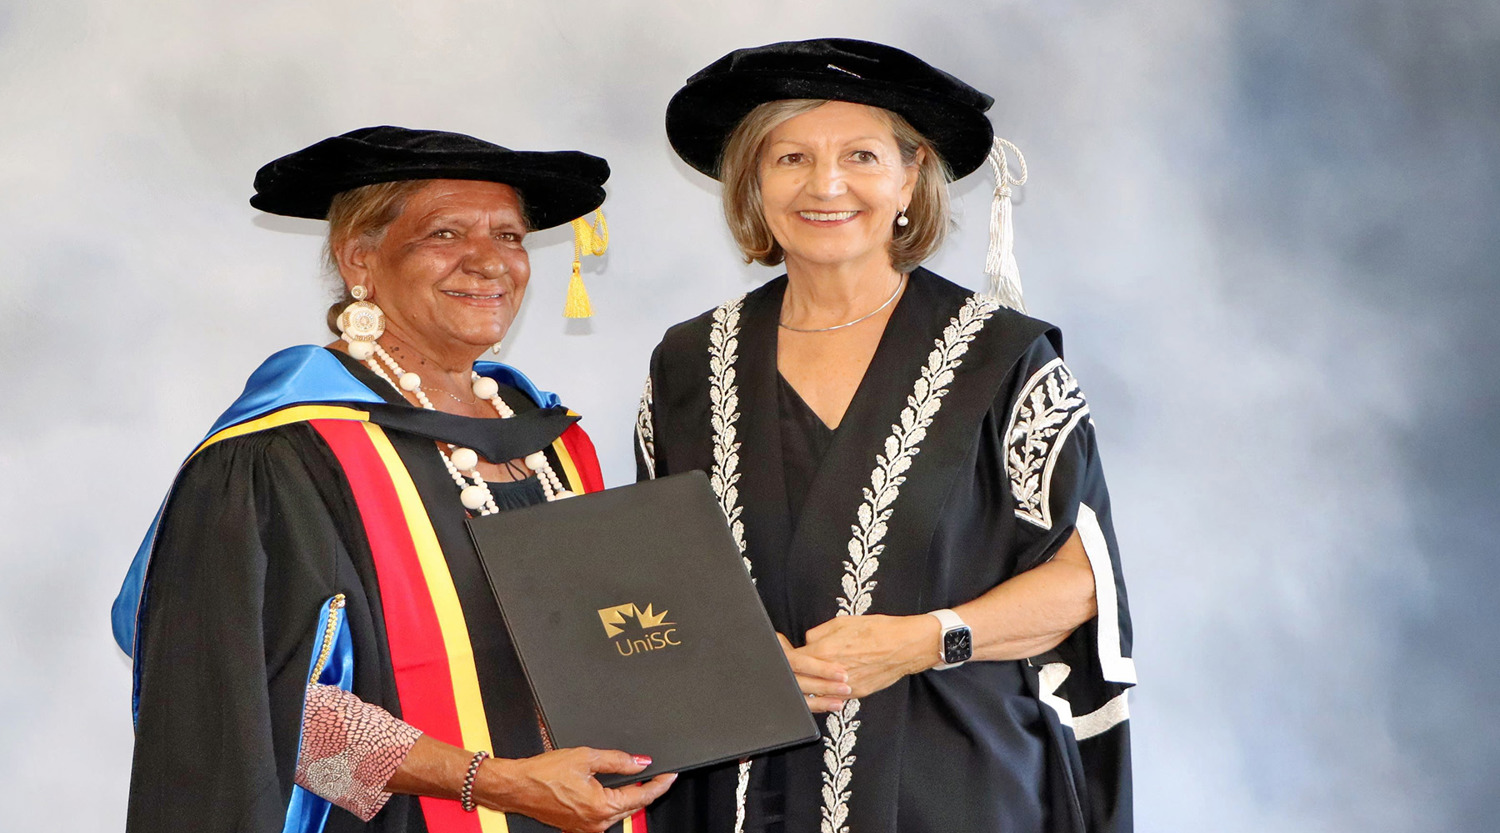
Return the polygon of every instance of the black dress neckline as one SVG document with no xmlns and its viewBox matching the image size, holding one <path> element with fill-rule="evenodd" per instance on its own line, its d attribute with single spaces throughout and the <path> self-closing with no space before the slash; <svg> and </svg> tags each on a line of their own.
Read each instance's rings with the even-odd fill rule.
<svg viewBox="0 0 1500 833">
<path fill-rule="evenodd" d="M 807 496 L 824 459 L 834 440 L 836 429 L 829 427 L 812 409 L 789 382 L 778 372 L 778 405 L 784 475 L 789 510 L 794 530 L 800 518 Z"/>
</svg>

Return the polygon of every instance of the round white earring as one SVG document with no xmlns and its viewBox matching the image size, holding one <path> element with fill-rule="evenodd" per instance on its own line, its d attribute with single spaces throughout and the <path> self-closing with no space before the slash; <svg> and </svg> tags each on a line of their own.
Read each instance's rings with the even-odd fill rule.
<svg viewBox="0 0 1500 833">
<path fill-rule="evenodd" d="M 895 220 L 895 225 L 903 228 L 909 225 L 910 220 L 906 215 L 906 209 L 904 208 L 898 210 L 898 214 Z"/>
<path fill-rule="evenodd" d="M 367 360 L 374 350 L 375 342 L 383 334 L 385 327 L 385 317 L 382 310 L 372 302 L 365 300 L 369 295 L 368 290 L 362 285 L 356 285 L 350 289 L 350 294 L 355 300 L 340 313 L 336 321 L 342 338 L 349 346 L 349 353 L 360 361 Z"/>
</svg>

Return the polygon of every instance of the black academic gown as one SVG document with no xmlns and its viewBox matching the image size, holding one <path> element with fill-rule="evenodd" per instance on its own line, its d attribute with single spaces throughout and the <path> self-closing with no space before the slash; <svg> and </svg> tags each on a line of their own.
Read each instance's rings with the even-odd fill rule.
<svg viewBox="0 0 1500 833">
<path fill-rule="evenodd" d="M 372 555 L 344 470 L 315 430 L 304 422 L 225 440 L 205 448 L 182 470 L 162 519 L 142 616 L 140 699 L 127 822 L 129 831 L 281 831 L 292 791 L 308 668 L 322 602 L 342 592 L 355 653 L 353 694 L 401 717 Z M 457 487 L 441 462 L 432 438 L 386 426 L 385 430 L 422 497 L 459 595 L 475 656 L 481 693 L 496 757 L 521 758 L 543 753 L 534 702 L 469 534 Z M 416 797 L 397 795 L 367 824 L 342 808 L 332 808 L 324 831 L 410 832 L 427 830 Z M 404 410 L 407 403 L 360 364 L 339 356 L 354 376 Z M 524 394 L 506 387 L 501 394 L 519 415 L 538 410 Z M 511 833 L 554 829 L 513 813 L 507 817 Z M 459 420 L 502 431 L 501 420 Z M 553 469 L 562 470 L 549 449 Z"/>
<path fill-rule="evenodd" d="M 878 833 L 882 831 L 1127 831 L 1132 828 L 1125 690 L 1134 681 L 1128 612 L 1105 486 L 1086 403 L 1062 360 L 1057 329 L 982 299 L 926 270 L 917 269 L 891 317 L 870 365 L 797 510 L 788 505 L 776 363 L 777 322 L 786 285 L 784 277 L 669 331 L 655 351 L 637 425 L 637 455 L 643 479 L 697 469 L 709 472 L 774 625 L 798 645 L 809 628 L 844 613 L 917 614 L 962 604 L 1049 558 L 1077 528 L 1094 569 L 1101 613 L 1046 656 L 1018 662 L 981 662 L 910 676 L 821 720 L 824 740 L 744 767 L 731 765 L 684 776 L 651 812 L 653 831 L 767 830 Z"/>
</svg>

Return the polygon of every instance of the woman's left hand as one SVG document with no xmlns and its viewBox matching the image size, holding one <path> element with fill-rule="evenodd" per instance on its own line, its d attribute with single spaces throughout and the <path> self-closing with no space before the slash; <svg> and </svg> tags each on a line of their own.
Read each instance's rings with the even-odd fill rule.
<svg viewBox="0 0 1500 833">
<path fill-rule="evenodd" d="M 801 650 L 814 657 L 841 665 L 847 672 L 852 697 L 860 698 L 886 688 L 904 676 L 926 670 L 937 664 L 941 628 L 936 619 L 928 615 L 908 616 L 861 615 L 836 617 L 807 631 L 805 645 Z"/>
<path fill-rule="evenodd" d="M 840 711 L 849 695 L 849 688 L 846 683 L 847 675 L 840 666 L 812 656 L 802 649 L 795 649 L 784 635 L 778 632 L 777 637 L 801 689 L 805 695 L 808 708 L 813 713 L 826 713 Z"/>
</svg>

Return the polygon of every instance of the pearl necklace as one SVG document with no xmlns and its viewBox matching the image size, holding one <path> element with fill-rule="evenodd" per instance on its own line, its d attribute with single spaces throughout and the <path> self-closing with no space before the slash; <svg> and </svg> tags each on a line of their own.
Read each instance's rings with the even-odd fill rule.
<svg viewBox="0 0 1500 833">
<path fill-rule="evenodd" d="M 478 470 L 479 457 L 474 450 L 446 443 L 448 451 L 438 448 L 439 455 L 460 490 L 460 499 L 465 508 L 483 515 L 496 514 L 499 510 L 488 485 Z M 405 371 L 376 341 L 348 341 L 352 357 L 363 361 L 374 373 L 399 390 L 413 393 L 424 409 L 436 410 L 424 392 L 421 379 L 417 374 Z M 574 496 L 556 475 L 542 450 L 526 455 L 523 463 L 537 475 L 547 502 Z M 511 418 L 515 413 L 498 395 L 499 386 L 494 380 L 471 371 L 472 389 L 476 397 L 488 400 L 501 418 Z M 387 365 L 395 380 L 375 360 L 376 356 Z"/>
</svg>

